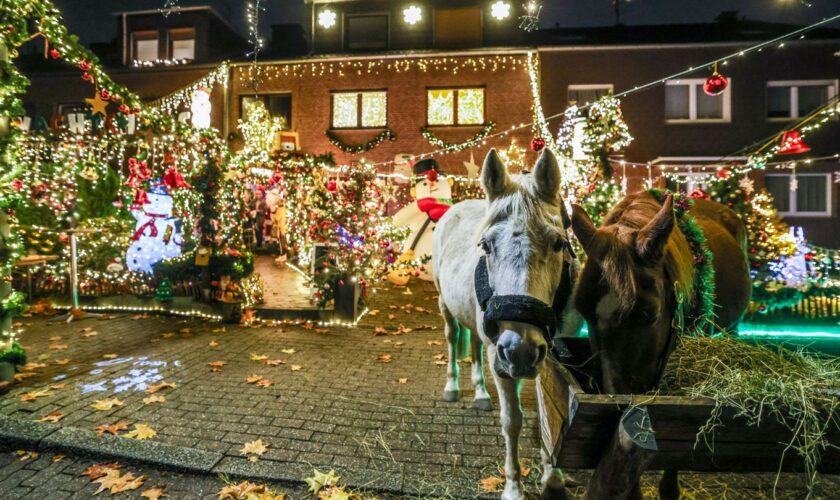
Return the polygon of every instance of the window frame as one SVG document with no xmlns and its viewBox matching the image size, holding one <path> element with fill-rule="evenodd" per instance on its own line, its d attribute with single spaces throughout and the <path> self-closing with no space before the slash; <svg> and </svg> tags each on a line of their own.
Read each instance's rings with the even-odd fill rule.
<svg viewBox="0 0 840 500">
<path fill-rule="evenodd" d="M 614 84 L 570 84 L 567 86 L 566 101 L 567 105 L 571 105 L 570 93 L 573 91 L 586 90 L 595 90 L 606 89 L 609 95 L 610 94 L 614 93 Z M 581 105 L 575 104 L 579 106 Z"/>
<path fill-rule="evenodd" d="M 832 217 L 832 206 L 833 202 L 832 195 L 832 184 L 831 173 L 797 173 L 795 177 L 821 177 L 825 179 L 826 183 L 826 211 L 811 212 L 797 211 L 797 192 L 789 191 L 790 206 L 787 212 L 777 211 L 778 215 L 785 217 L 803 217 L 826 218 Z M 783 177 L 788 179 L 788 183 L 793 174 L 791 173 L 767 173 L 764 177 Z"/>
<path fill-rule="evenodd" d="M 281 91 L 277 92 L 270 92 L 254 94 L 239 94 L 239 119 L 243 120 L 247 119 L 244 115 L 244 100 L 247 98 L 260 98 L 265 106 L 270 116 L 270 109 L 267 100 L 272 96 L 288 96 L 290 99 L 290 104 L 289 123 L 287 123 L 287 130 L 293 130 L 292 122 L 294 119 L 294 97 L 291 91 Z"/>
<path fill-rule="evenodd" d="M 703 92 L 702 87 L 705 81 L 703 78 L 679 78 L 681 79 L 666 80 L 665 85 L 666 89 L 665 94 L 666 114 L 667 112 L 667 87 L 672 86 L 685 86 L 689 87 L 689 118 L 669 118 L 665 114 L 665 122 L 668 124 L 716 124 L 731 123 L 731 111 L 732 79 L 729 78 L 727 87 L 723 93 L 719 97 L 723 99 L 722 104 L 722 118 L 697 118 L 697 92 Z"/>
<path fill-rule="evenodd" d="M 389 50 L 391 46 L 391 15 L 389 11 L 374 11 L 376 12 L 344 13 L 341 16 L 341 31 L 342 44 L 345 51 L 360 52 L 372 52 L 384 50 Z M 349 23 L 352 18 L 360 18 L 363 17 L 384 17 L 386 21 L 386 28 L 385 32 L 386 38 L 384 47 L 370 48 L 350 48 L 350 44 Z"/>
<path fill-rule="evenodd" d="M 146 61 L 138 59 L 138 48 L 137 41 L 146 41 L 155 40 L 157 45 L 156 57 L 155 57 L 154 61 L 160 60 L 160 33 L 155 30 L 137 30 L 131 32 L 131 61 Z"/>
<path fill-rule="evenodd" d="M 167 59 L 174 59 L 174 42 L 182 40 L 193 40 L 193 58 L 184 60 L 195 61 L 196 59 L 196 30 L 192 27 L 184 27 L 182 28 L 170 28 L 167 32 Z M 191 37 L 184 37 L 183 34 L 191 34 Z"/>
<path fill-rule="evenodd" d="M 828 100 L 834 99 L 838 94 L 838 87 L 840 83 L 837 79 L 813 79 L 809 80 L 768 80 L 765 87 L 765 119 L 769 122 L 784 122 L 802 118 L 799 114 L 798 91 L 799 87 L 804 86 L 824 86 L 829 87 Z M 787 117 L 767 117 L 769 101 L 768 90 L 769 88 L 787 87 L 790 107 L 790 115 Z"/>
<path fill-rule="evenodd" d="M 425 116 L 425 126 L 430 128 L 432 127 L 436 128 L 451 127 L 457 128 L 472 127 L 482 127 L 486 126 L 488 122 L 487 117 L 487 94 L 485 85 L 463 85 L 459 86 L 438 86 L 426 87 L 425 92 L 425 107 L 426 111 Z M 453 102 L 453 124 L 429 124 L 429 91 L 439 91 L 441 90 L 450 90 L 454 91 Z M 481 90 L 483 95 L 482 106 L 482 122 L 477 124 L 459 124 L 458 119 L 459 115 L 458 110 L 459 106 L 458 93 L 461 90 Z"/>
<path fill-rule="evenodd" d="M 334 90 L 330 91 L 330 130 L 383 130 L 388 127 L 389 101 L 387 88 L 377 88 L 379 89 L 343 90 Z M 356 94 L 357 102 L 357 107 L 356 126 L 344 127 L 336 127 L 334 123 L 334 98 L 336 94 Z M 363 100 L 362 95 L 365 93 L 381 93 L 385 94 L 385 124 L 380 126 L 363 126 Z"/>
</svg>

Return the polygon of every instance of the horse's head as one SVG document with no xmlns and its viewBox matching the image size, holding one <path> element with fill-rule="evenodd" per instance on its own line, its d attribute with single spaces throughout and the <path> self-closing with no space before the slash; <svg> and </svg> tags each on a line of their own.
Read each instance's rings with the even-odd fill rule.
<svg viewBox="0 0 840 500">
<path fill-rule="evenodd" d="M 646 391 L 656 378 L 658 360 L 667 344 L 671 325 L 672 313 L 667 307 L 668 278 L 663 260 L 668 242 L 674 227 L 673 200 L 669 196 L 661 207 L 651 198 L 638 200 L 624 210 L 619 223 L 609 218 L 601 228 L 596 228 L 586 212 L 578 205 L 573 206 L 572 227 L 587 256 L 587 262 L 582 271 L 576 292 L 575 307 L 587 322 L 591 338 L 598 351 L 604 376 L 604 389 L 611 393 Z"/>
<path fill-rule="evenodd" d="M 485 318 L 479 330 L 484 339 L 494 345 L 493 369 L 502 377 L 533 378 L 546 355 L 556 319 L 551 305 L 556 304 L 555 294 L 560 287 L 564 266 L 564 257 L 569 255 L 568 239 L 562 222 L 564 210 L 560 195 L 560 169 L 553 154 L 546 149 L 537 162 L 532 173 L 524 173 L 514 178 L 509 175 L 494 149 L 485 158 L 481 180 L 488 202 L 487 218 L 481 229 L 478 244 L 483 257 L 476 272 L 476 293 Z"/>
</svg>

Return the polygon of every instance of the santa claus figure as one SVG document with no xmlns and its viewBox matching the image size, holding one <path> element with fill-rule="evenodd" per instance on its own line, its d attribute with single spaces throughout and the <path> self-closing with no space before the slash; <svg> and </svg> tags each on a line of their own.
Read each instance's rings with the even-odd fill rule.
<svg viewBox="0 0 840 500">
<path fill-rule="evenodd" d="M 399 260 L 397 268 L 389 274 L 389 280 L 396 285 L 405 285 L 412 275 L 428 281 L 432 281 L 431 268 L 431 258 L 433 231 L 436 223 L 452 205 L 450 180 L 444 176 L 437 161 L 433 157 L 416 162 L 413 167 L 413 186 L 411 192 L 414 200 L 395 214 L 393 220 L 395 226 L 407 226 L 411 231 L 404 245 L 403 252 Z"/>
</svg>

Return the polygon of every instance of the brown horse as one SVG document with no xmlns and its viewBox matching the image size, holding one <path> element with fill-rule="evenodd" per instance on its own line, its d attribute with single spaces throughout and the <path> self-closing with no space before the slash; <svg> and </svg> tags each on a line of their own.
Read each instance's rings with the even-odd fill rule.
<svg viewBox="0 0 840 500">
<path fill-rule="evenodd" d="M 627 196 L 608 213 L 600 228 L 596 228 L 584 210 L 578 206 L 573 207 L 572 227 L 587 256 L 587 261 L 582 271 L 575 298 L 575 306 L 588 324 L 590 340 L 597 367 L 596 380 L 603 392 L 615 394 L 639 394 L 654 390 L 678 335 L 672 325 L 678 306 L 677 289 L 684 293 L 685 324 L 690 325 L 695 318 L 690 317 L 699 298 L 695 296 L 696 267 L 690 244 L 675 222 L 672 197 L 668 196 L 661 205 L 651 193 L 646 191 Z M 724 205 L 704 200 L 695 200 L 688 212 L 702 229 L 713 257 L 714 278 L 714 323 L 720 329 L 735 331 L 750 300 L 751 288 L 746 253 L 746 230 L 736 214 Z M 667 471 L 659 488 L 662 498 L 679 497 L 676 472 Z M 637 482 L 630 496 L 639 492 Z"/>
</svg>

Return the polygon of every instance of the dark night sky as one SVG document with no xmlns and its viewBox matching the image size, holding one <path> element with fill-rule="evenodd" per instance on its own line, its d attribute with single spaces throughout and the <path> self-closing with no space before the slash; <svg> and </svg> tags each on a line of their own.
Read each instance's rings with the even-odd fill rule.
<svg viewBox="0 0 840 500">
<path fill-rule="evenodd" d="M 741 14 L 750 19 L 779 22 L 805 24 L 840 13 L 840 0 L 806 0 L 813 5 L 809 9 L 802 0 L 633 0 L 622 5 L 622 21 L 626 24 L 646 24 L 711 22 L 723 10 L 739 10 Z M 77 33 L 84 43 L 108 41 L 114 37 L 116 32 L 116 22 L 111 14 L 121 11 L 132 10 L 159 9 L 166 0 L 54 0 L 61 10 L 71 31 Z M 544 0 L 541 19 L 543 27 L 550 27 L 558 23 L 560 27 L 610 25 L 615 22 L 610 0 Z M 261 31 L 267 36 L 269 23 L 296 22 L 308 27 L 306 16 L 307 8 L 303 0 L 263 0 L 266 9 Z M 244 22 L 245 0 L 177 0 L 180 5 L 212 5 L 244 33 Z M 524 0 L 511 0 L 516 3 Z M 424 0 L 417 0 L 418 5 Z"/>
</svg>

